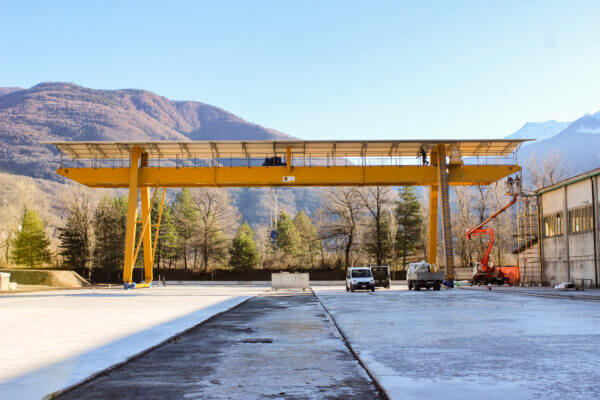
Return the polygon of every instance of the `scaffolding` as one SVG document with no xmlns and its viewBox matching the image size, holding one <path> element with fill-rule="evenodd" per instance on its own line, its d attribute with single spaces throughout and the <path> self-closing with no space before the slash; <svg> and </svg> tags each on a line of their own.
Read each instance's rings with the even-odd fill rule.
<svg viewBox="0 0 600 400">
<path fill-rule="evenodd" d="M 541 265 L 539 255 L 539 231 L 538 208 L 536 196 L 529 196 L 525 195 L 520 197 L 517 206 L 517 214 L 516 218 L 517 224 L 517 258 L 520 271 L 520 284 L 524 286 L 536 286 L 542 283 L 541 270 Z"/>
</svg>

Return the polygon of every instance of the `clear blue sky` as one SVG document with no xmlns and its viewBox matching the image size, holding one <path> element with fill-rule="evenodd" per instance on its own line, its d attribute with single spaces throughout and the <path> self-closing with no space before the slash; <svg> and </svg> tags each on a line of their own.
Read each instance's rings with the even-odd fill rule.
<svg viewBox="0 0 600 400">
<path fill-rule="evenodd" d="M 583 114 L 600 110 L 600 1 L 439 1 L 435 2 L 367 1 L 168 1 L 136 3 L 132 1 L 0 1 L 0 86 L 30 86 L 43 81 L 69 81 L 97 89 L 143 88 L 174 99 L 200 101 L 219 106 L 251 121 L 306 139 L 500 137 L 511 133 L 527 121 L 572 120 Z"/>
</svg>

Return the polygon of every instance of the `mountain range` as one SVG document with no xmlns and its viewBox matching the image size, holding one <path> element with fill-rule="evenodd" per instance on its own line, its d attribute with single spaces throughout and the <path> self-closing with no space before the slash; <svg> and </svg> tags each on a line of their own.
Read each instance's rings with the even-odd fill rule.
<svg viewBox="0 0 600 400">
<path fill-rule="evenodd" d="M 174 140 L 263 140 L 292 138 L 284 133 L 248 122 L 237 116 L 224 110 L 204 103 L 188 101 L 174 101 L 145 90 L 126 89 L 118 90 L 94 90 L 70 83 L 46 82 L 27 89 L 15 87 L 0 87 L 0 173 L 4 172 L 0 188 L 5 186 L 2 182 L 12 182 L 5 173 L 36 178 L 34 182 L 25 179 L 26 184 L 33 182 L 52 197 L 53 193 L 45 189 L 55 186 L 51 181 L 65 182 L 55 172 L 59 162 L 59 153 L 52 147 L 40 143 L 48 141 L 84 141 L 107 140 L 117 141 Z M 269 190 L 262 188 L 248 189 L 230 189 L 233 201 L 240 209 L 244 218 L 251 223 L 267 223 L 269 216 Z M 280 208 L 292 214 L 304 206 L 317 209 L 321 196 L 317 188 L 279 188 Z"/>
<path fill-rule="evenodd" d="M 188 101 L 174 101 L 145 90 L 124 89 L 120 90 L 94 90 L 70 83 L 40 83 L 30 89 L 12 88 L 0 88 L 0 143 L 4 144 L 0 155 L 0 169 L 7 172 L 56 180 L 57 152 L 49 146 L 40 144 L 45 141 L 93 141 L 97 140 L 124 141 L 166 140 L 253 139 L 275 139 L 290 138 L 286 134 L 248 122 L 224 110 L 204 103 Z"/>
</svg>

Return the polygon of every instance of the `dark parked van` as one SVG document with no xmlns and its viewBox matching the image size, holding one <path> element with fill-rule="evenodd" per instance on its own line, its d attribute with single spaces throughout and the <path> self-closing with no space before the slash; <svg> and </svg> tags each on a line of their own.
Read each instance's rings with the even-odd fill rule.
<svg viewBox="0 0 600 400">
<path fill-rule="evenodd" d="M 371 271 L 373 276 L 376 287 L 382 287 L 390 289 L 391 284 L 391 280 L 390 271 L 388 266 L 370 266 Z"/>
</svg>

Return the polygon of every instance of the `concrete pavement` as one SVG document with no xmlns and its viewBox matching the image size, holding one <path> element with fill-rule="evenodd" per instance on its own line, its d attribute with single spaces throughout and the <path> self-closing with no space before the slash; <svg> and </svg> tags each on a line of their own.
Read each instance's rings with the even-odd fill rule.
<svg viewBox="0 0 600 400">
<path fill-rule="evenodd" d="M 389 396 L 393 399 L 600 399 L 600 388 L 597 384 L 600 379 L 600 303 L 506 294 L 475 290 L 407 291 L 404 287 L 370 292 L 346 293 L 343 286 L 329 287 L 314 287 L 315 292 L 331 314 L 359 357 Z"/>
<path fill-rule="evenodd" d="M 335 327 L 312 292 L 281 291 L 253 298 L 241 305 L 179 336 L 174 340 L 59 397 L 61 399 L 103 399 L 108 398 L 131 399 L 265 399 L 269 398 L 288 399 L 378 399 L 383 398 L 367 374 L 346 346 Z"/>
<path fill-rule="evenodd" d="M 159 287 L 126 291 L 122 289 L 104 290 L 70 290 L 0 295 L 0 324 L 2 328 L 0 358 L 0 399 L 36 399 L 84 380 L 91 375 L 162 342 L 170 337 L 242 302 L 266 289 L 262 286 L 206 286 L 180 286 Z"/>
</svg>

